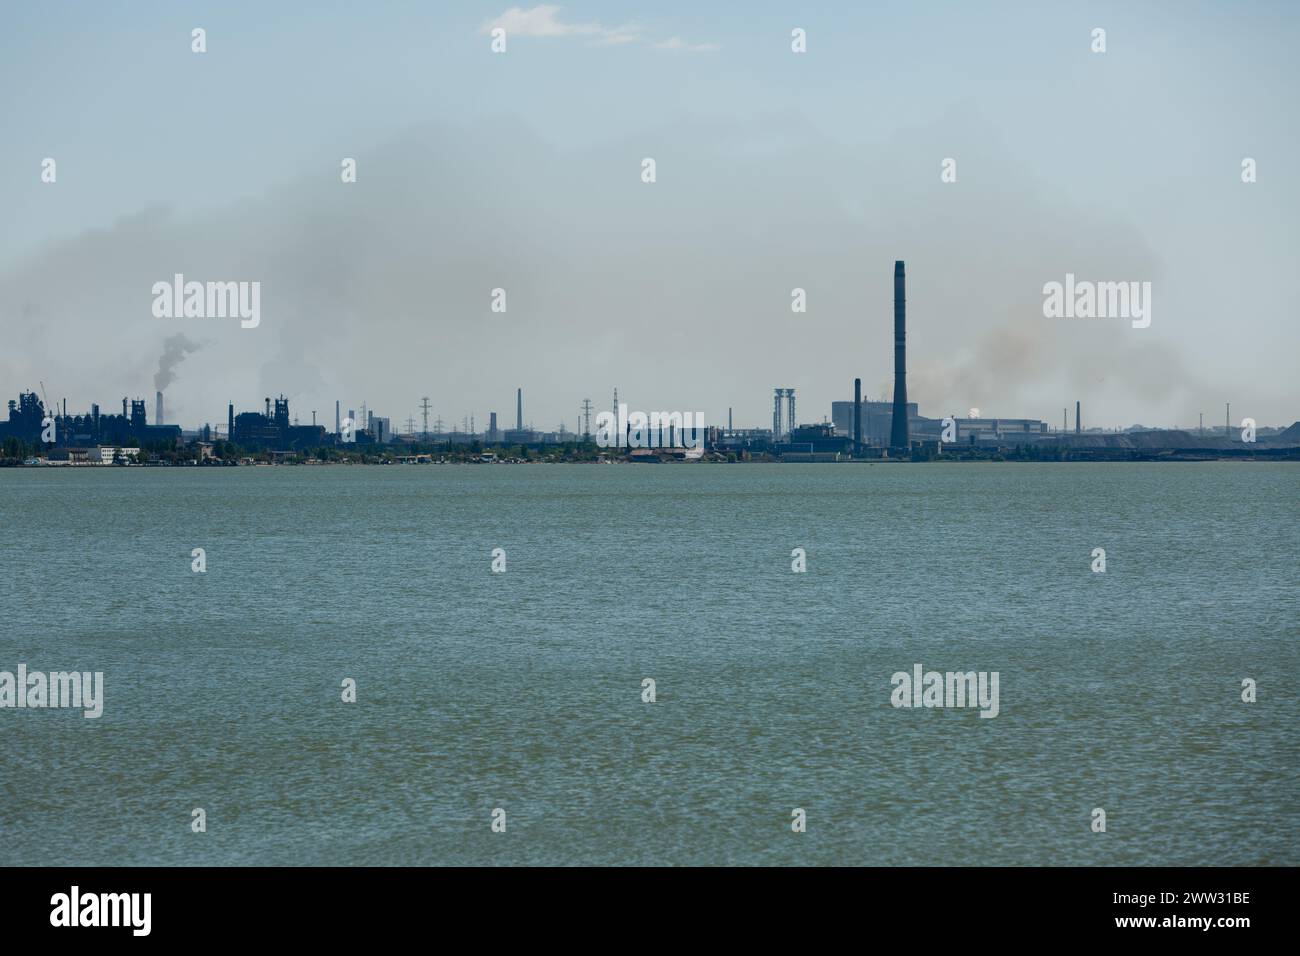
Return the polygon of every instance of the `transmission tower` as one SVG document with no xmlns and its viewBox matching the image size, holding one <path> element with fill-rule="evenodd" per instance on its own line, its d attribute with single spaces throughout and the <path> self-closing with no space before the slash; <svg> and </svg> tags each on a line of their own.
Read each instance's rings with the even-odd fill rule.
<svg viewBox="0 0 1300 956">
<path fill-rule="evenodd" d="M 422 400 L 421 408 L 423 417 L 423 426 L 422 441 L 428 443 L 428 420 L 430 405 L 430 399 L 426 395 Z"/>
<path fill-rule="evenodd" d="M 583 400 L 583 431 L 584 441 L 591 441 L 590 418 L 591 409 L 592 405 L 591 400 L 588 398 Z"/>
</svg>

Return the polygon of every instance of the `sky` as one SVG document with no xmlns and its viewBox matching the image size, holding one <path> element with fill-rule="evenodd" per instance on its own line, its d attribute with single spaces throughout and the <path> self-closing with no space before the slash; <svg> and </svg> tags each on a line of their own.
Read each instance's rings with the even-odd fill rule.
<svg viewBox="0 0 1300 956">
<path fill-rule="evenodd" d="M 333 402 L 390 417 L 401 431 L 428 395 L 432 421 L 513 424 L 515 388 L 523 388 L 525 421 L 540 429 L 576 428 L 583 398 L 608 409 L 614 387 L 632 409 L 702 411 L 710 423 L 770 427 L 773 387 L 795 387 L 800 422 L 822 421 L 859 376 L 869 398 L 892 394 L 892 274 L 896 258 L 908 264 L 908 393 L 923 413 L 1060 419 L 1081 400 L 1085 426 L 1186 425 L 1252 417 L 1263 426 L 1300 420 L 1296 378 L 1300 188 L 1286 166 L 1298 155 L 1300 6 L 1293 3 L 593 3 L 224 3 L 149 2 L 5 4 L 0 27 L 0 392 L 40 389 L 77 412 L 166 389 L 168 420 L 193 428 L 284 393 L 300 421 L 332 424 Z M 188 280 L 261 282 L 261 318 L 255 329 L 228 318 L 156 318 L 152 286 L 179 273 Z M 1151 326 L 1137 330 L 1126 318 L 1046 318 L 1043 287 L 1070 274 L 1082 280 L 1151 282 Z M 492 27 L 506 29 L 506 52 L 492 52 Z M 191 52 L 193 28 L 206 30 L 206 53 Z M 356 182 L 341 182 L 343 159 L 356 159 Z M 806 31 L 806 53 L 792 53 L 792 30 Z M 791 311 L 794 288 L 805 289 L 807 312 Z M 506 312 L 491 311 L 495 288 L 506 290 Z M 1256 182 L 1241 181 L 1246 157 L 1256 161 Z M 941 181 L 946 158 L 956 160 L 956 182 Z M 41 181 L 44 159 L 55 159 L 55 182 Z M 655 182 L 642 181 L 643 159 L 655 160 Z M 1105 29 L 1106 52 L 1093 52 L 1095 28 Z"/>
</svg>

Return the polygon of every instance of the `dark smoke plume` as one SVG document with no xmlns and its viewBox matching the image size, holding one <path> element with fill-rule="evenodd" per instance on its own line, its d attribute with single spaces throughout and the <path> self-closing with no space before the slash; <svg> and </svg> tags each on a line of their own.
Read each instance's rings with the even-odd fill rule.
<svg viewBox="0 0 1300 956">
<path fill-rule="evenodd" d="M 196 351 L 200 348 L 200 344 L 189 339 L 184 334 L 177 334 L 167 338 L 163 345 L 163 351 L 159 359 L 159 365 L 154 377 L 154 383 L 155 389 L 160 391 L 164 389 L 175 380 L 177 367 L 188 353 Z"/>
</svg>

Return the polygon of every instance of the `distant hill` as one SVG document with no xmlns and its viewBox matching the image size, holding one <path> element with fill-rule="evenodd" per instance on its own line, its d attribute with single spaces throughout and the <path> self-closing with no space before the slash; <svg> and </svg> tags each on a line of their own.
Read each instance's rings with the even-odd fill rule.
<svg viewBox="0 0 1300 956">
<path fill-rule="evenodd" d="M 1300 445 L 1300 422 L 1296 422 L 1278 435 L 1270 438 L 1262 439 L 1271 445 L 1278 445 L 1289 446 Z"/>
<path fill-rule="evenodd" d="M 1219 430 L 1212 434 L 1199 434 L 1183 430 L 1151 430 L 1117 433 L 1096 433 L 1066 434 L 1063 442 L 1067 447 L 1079 449 L 1132 449 L 1140 452 L 1157 450 L 1241 452 L 1247 449 L 1237 433 L 1227 437 Z M 1258 445 L 1270 448 L 1300 447 L 1300 422 L 1297 422 L 1278 435 L 1259 438 Z"/>
<path fill-rule="evenodd" d="M 1119 433 L 1087 433 L 1066 435 L 1066 443 L 1073 448 L 1123 449 L 1148 450 L 1171 449 L 1206 449 L 1221 450 L 1227 448 L 1232 442 L 1221 436 L 1195 435 L 1183 430 L 1154 430 Z"/>
</svg>

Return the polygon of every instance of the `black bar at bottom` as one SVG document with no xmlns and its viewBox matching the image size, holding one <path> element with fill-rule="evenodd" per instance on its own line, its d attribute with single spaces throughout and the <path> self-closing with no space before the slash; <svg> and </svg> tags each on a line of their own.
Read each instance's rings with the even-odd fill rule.
<svg viewBox="0 0 1300 956">
<path fill-rule="evenodd" d="M 227 941 L 397 941 L 425 930 L 452 930 L 493 938 L 518 933 L 546 938 L 664 941 L 664 927 L 699 922 L 704 936 L 767 939 L 769 933 L 844 930 L 861 939 L 897 939 L 945 946 L 1055 936 L 1210 942 L 1231 945 L 1261 930 L 1279 933 L 1288 923 L 1282 912 L 1296 871 L 1276 868 L 946 869 L 604 869 L 10 868 L 0 871 L 0 921 L 7 944 L 35 936 L 53 942 L 74 932 L 79 943 L 103 940 L 219 943 Z"/>
</svg>

